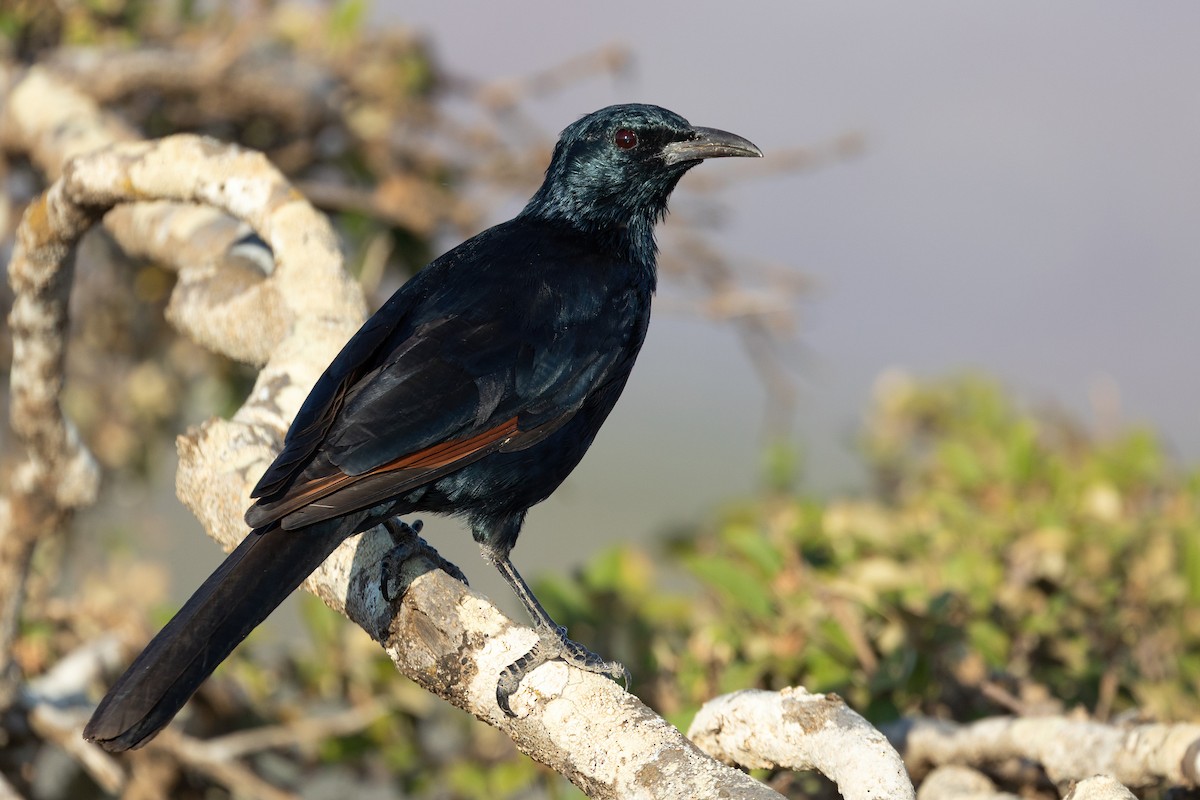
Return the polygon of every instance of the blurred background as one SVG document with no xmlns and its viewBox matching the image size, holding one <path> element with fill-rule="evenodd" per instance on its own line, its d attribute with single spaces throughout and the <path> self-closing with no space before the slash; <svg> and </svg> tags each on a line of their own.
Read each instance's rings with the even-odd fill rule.
<svg viewBox="0 0 1200 800">
<path fill-rule="evenodd" d="M 638 694 L 681 725 L 705 698 L 732 688 L 794 684 L 839 692 L 876 722 L 918 712 L 960 719 L 1001 711 L 1081 707 L 1102 720 L 1122 713 L 1188 719 L 1200 708 L 1200 556 L 1195 463 L 1200 453 L 1200 381 L 1191 351 L 1200 286 L 1200 7 L 1193 3 L 707 3 L 406 2 L 248 3 L 35 2 L 4 1 L 0 13 L 6 64 L 48 64 L 148 137 L 195 129 L 265 150 L 336 223 L 372 308 L 430 258 L 518 210 L 538 183 L 558 129 L 611 102 L 651 102 L 755 141 L 765 160 L 708 163 L 684 178 L 660 237 L 664 277 L 649 338 L 624 396 L 585 461 L 553 498 L 534 510 L 513 557 L 577 638 L 629 663 Z M 48 594 L 84 593 L 104 614 L 141 592 L 134 631 L 152 629 L 220 562 L 220 555 L 173 497 L 173 436 L 186 426 L 237 407 L 254 371 L 207 356 L 166 328 L 161 311 L 174 277 L 152 264 L 126 264 L 102 236 L 82 249 L 72 373 L 65 403 L 106 468 L 103 498 L 41 562 Z M 566 797 L 570 792 L 467 721 L 435 711 L 382 670 L 322 661 L 360 633 L 338 629 L 308 597 L 292 599 L 276 624 L 250 641 L 254 656 L 231 666 L 191 723 L 211 735 L 249 722 L 220 712 L 228 685 L 249 686 L 256 723 L 302 708 L 386 694 L 412 718 L 323 742 L 315 758 L 389 797 L 389 779 L 363 765 L 382 742 L 412 797 Z M 487 595 L 515 616 L 519 608 L 455 521 L 430 519 L 424 535 Z M 23 662 L 34 672 L 79 639 L 32 613 Z M 20 154 L 6 154 L 7 233 L 42 180 Z M 764 774 L 790 796 L 823 796 L 821 783 Z M 265 758 L 289 786 L 313 764 L 283 766 Z M 133 565 L 150 563 L 135 587 L 111 588 Z M 129 55 L 166 54 L 156 70 Z M 288 677 L 283 700 L 269 675 Z"/>
</svg>

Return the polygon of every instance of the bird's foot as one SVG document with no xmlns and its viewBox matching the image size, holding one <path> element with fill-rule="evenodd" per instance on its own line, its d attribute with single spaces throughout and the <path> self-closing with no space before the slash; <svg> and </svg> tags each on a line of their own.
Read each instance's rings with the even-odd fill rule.
<svg viewBox="0 0 1200 800">
<path fill-rule="evenodd" d="M 560 660 L 586 671 L 607 676 L 615 680 L 621 680 L 626 691 L 630 683 L 629 671 L 620 663 L 615 661 L 607 661 L 582 645 L 568 638 L 566 629 L 561 626 L 539 629 L 539 640 L 527 653 L 504 669 L 500 675 L 496 690 L 497 703 L 506 715 L 512 717 L 516 716 L 508 702 L 526 675 L 542 664 L 554 660 Z"/>
<path fill-rule="evenodd" d="M 445 559 L 419 535 L 423 525 L 422 520 L 415 520 L 410 524 L 396 517 L 382 523 L 392 536 L 394 547 L 385 554 L 381 562 L 380 591 L 386 601 L 392 603 L 402 598 L 412 579 L 402 579 L 401 568 L 405 562 L 417 556 L 424 556 L 437 565 L 440 569 L 465 585 L 469 585 L 466 576 L 457 566 Z"/>
</svg>

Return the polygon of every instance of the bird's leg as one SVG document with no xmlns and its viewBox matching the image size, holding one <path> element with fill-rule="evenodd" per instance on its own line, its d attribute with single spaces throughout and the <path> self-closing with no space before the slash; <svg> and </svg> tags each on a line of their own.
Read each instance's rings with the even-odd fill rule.
<svg viewBox="0 0 1200 800">
<path fill-rule="evenodd" d="M 484 554 L 494 565 L 512 589 L 531 617 L 539 637 L 533 648 L 502 671 L 497 684 L 496 695 L 498 706 L 509 716 L 515 716 L 509 705 L 509 698 L 515 693 L 524 677 L 535 668 L 546 662 L 559 659 L 586 671 L 605 675 L 615 680 L 620 678 L 627 689 L 630 681 L 628 670 L 618 662 L 605 660 L 582 645 L 568 638 L 566 628 L 556 624 L 545 610 L 506 554 L 499 553 L 485 546 Z"/>
<path fill-rule="evenodd" d="M 409 582 L 401 579 L 401 566 L 408 560 L 419 555 L 423 555 L 452 577 L 469 586 L 466 576 L 457 566 L 445 559 L 418 534 L 424 525 L 420 519 L 410 524 L 405 522 L 398 517 L 387 519 L 383 524 L 392 537 L 394 547 L 385 554 L 381 561 L 380 591 L 386 601 L 390 603 L 402 598 Z M 399 583 L 399 588 L 394 588 L 395 583 Z"/>
</svg>

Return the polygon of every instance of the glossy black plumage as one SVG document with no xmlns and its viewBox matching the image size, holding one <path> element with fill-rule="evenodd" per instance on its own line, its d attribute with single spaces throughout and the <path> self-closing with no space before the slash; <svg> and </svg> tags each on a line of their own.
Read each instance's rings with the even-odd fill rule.
<svg viewBox="0 0 1200 800">
<path fill-rule="evenodd" d="M 151 643 L 103 699 L 84 734 L 112 751 L 139 746 L 167 723 L 215 666 L 347 537 L 396 515 L 424 511 L 459 515 L 529 609 L 551 652 L 590 669 L 612 673 L 615 668 L 563 638 L 507 560 L 528 509 L 551 494 L 583 456 L 623 389 L 646 332 L 656 278 L 654 228 L 679 177 L 707 156 L 761 155 L 752 144 L 729 133 L 692 126 L 680 116 L 655 106 L 627 105 L 602 109 L 564 130 L 541 187 L 521 214 L 476 236 L 436 260 L 401 288 L 351 339 L 316 384 L 288 432 L 282 451 L 260 481 L 245 520 L 254 529 Z M 506 670 L 507 688 L 497 693 L 501 706 L 531 663 L 525 659 Z"/>
</svg>

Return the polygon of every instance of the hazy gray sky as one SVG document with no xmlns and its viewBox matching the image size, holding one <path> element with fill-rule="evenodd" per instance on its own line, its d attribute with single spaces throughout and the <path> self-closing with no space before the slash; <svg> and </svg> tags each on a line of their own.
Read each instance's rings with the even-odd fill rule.
<svg viewBox="0 0 1200 800">
<path fill-rule="evenodd" d="M 844 486 L 852 458 L 847 447 L 879 373 L 897 365 L 927 376 L 975 367 L 996 375 L 1029 403 L 1059 403 L 1086 415 L 1091 387 L 1109 380 L 1119 388 L 1126 420 L 1155 425 L 1188 460 L 1200 458 L 1200 378 L 1197 374 L 1200 289 L 1200 4 L 1103 2 L 710 3 L 408 2 L 378 1 L 375 16 L 426 31 L 447 70 L 477 78 L 520 76 L 608 42 L 626 43 L 637 61 L 628 79 L 588 81 L 532 107 L 550 132 L 582 114 L 613 102 L 642 101 L 665 105 L 699 124 L 733 129 L 765 150 L 819 142 L 851 129 L 867 135 L 863 156 L 813 173 L 747 183 L 731 194 L 733 213 L 719 240 L 734 252 L 794 265 L 820 287 L 803 305 L 800 434 L 812 487 Z M 535 510 L 517 562 L 548 553 L 564 527 L 638 538 L 747 490 L 755 480 L 762 393 L 731 332 L 671 314 L 658 314 L 629 390 L 583 466 L 545 509 Z M 738 170 L 738 163 L 704 165 L 705 172 Z"/>
</svg>

